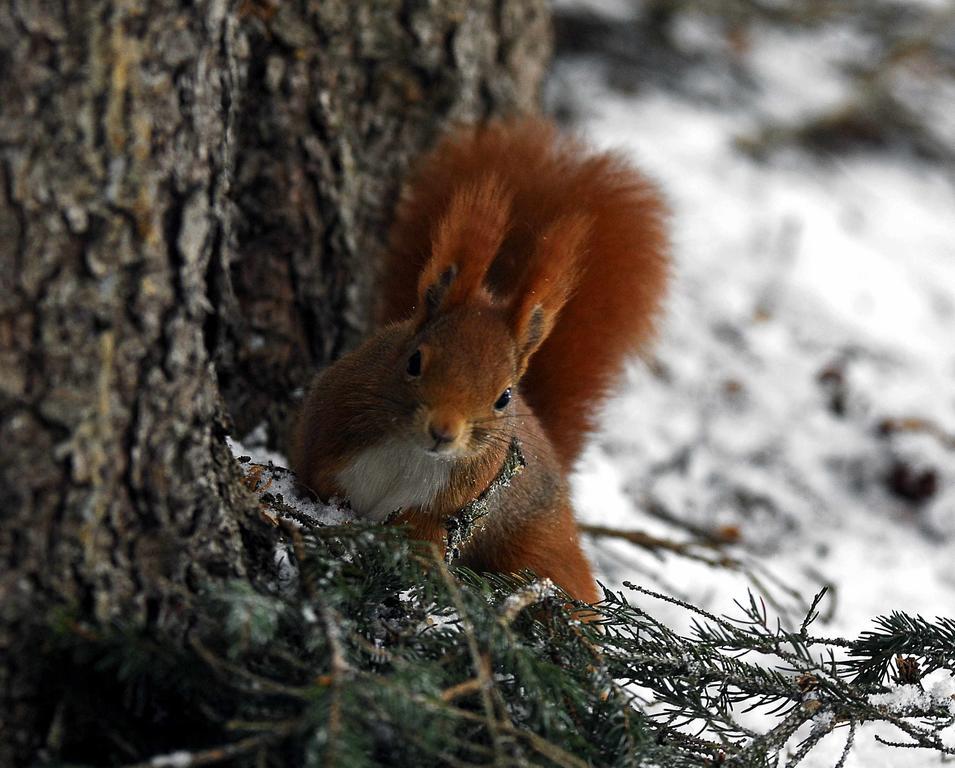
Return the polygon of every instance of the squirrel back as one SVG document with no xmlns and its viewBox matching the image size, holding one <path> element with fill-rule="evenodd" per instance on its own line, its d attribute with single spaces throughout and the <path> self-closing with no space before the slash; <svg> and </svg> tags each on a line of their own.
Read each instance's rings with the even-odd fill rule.
<svg viewBox="0 0 955 768">
<path fill-rule="evenodd" d="M 627 357 L 639 351 L 653 334 L 655 317 L 666 287 L 668 273 L 665 207 L 654 186 L 616 154 L 591 152 L 578 141 L 559 135 L 554 125 L 538 118 L 524 118 L 454 131 L 416 166 L 399 204 L 381 274 L 377 320 L 381 326 L 407 318 L 415 312 L 420 278 L 432 251 L 436 224 L 446 215 L 456 191 L 493 176 L 510 201 L 510 223 L 486 278 L 491 292 L 507 298 L 528 279 L 528 270 L 547 269 L 532 258 L 536 245 L 554 221 L 571 216 L 590 222 L 575 273 L 559 271 L 548 278 L 562 283 L 570 295 L 541 346 L 531 358 L 519 388 L 553 444 L 563 469 L 572 467 L 597 416 L 599 406 L 618 377 Z"/>
</svg>

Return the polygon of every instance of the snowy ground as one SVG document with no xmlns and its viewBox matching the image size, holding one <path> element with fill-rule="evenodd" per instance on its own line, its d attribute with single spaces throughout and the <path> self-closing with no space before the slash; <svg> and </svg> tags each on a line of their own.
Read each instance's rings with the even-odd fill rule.
<svg viewBox="0 0 955 768">
<path fill-rule="evenodd" d="M 819 157 L 793 146 L 756 162 L 737 147 L 768 121 L 795 123 L 851 98 L 844 65 L 869 54 L 870 39 L 847 24 L 796 33 L 756 27 L 733 57 L 747 87 L 700 66 L 686 73 L 678 90 L 652 80 L 621 91 L 605 60 L 582 55 L 561 57 L 548 96 L 596 146 L 620 148 L 662 184 L 671 202 L 677 276 L 661 338 L 649 365 L 634 366 L 622 392 L 606 409 L 603 432 L 588 452 L 574 481 L 578 511 L 584 522 L 644 531 L 684 542 L 696 529 L 740 537 L 731 552 L 754 563 L 765 592 L 785 618 L 799 615 L 802 602 L 773 580 L 797 587 L 805 598 L 830 585 L 817 632 L 853 636 L 871 626 L 871 618 L 898 609 L 928 616 L 955 615 L 955 186 L 951 169 L 890 148 Z M 621 540 L 592 539 L 589 547 L 602 580 L 617 588 L 625 578 L 676 595 L 716 612 L 730 612 L 754 582 L 744 574 L 715 569 L 674 555 L 659 559 Z M 939 758 L 911 750 L 889 750 L 862 733 L 847 767 L 938 765 Z M 936 136 L 955 136 L 955 101 L 951 80 L 944 99 L 927 99 L 925 116 Z M 680 45 L 709 54 L 720 42 L 703 21 L 689 21 L 677 32 Z M 843 738 L 833 735 L 801 765 L 832 766 L 842 750 Z M 647 609 L 679 626 L 678 610 L 650 603 Z"/>
</svg>

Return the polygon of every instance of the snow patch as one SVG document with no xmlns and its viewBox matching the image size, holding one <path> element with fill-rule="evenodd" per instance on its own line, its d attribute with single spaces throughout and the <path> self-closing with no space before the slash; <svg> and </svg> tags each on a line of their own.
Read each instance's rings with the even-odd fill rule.
<svg viewBox="0 0 955 768">
<path fill-rule="evenodd" d="M 916 711 L 927 711 L 937 708 L 947 709 L 955 718 L 955 681 L 951 677 L 946 680 L 938 681 L 928 690 L 923 690 L 919 685 L 913 684 L 897 685 L 887 692 L 882 694 L 874 694 L 869 696 L 869 702 L 875 706 L 882 707 L 900 715 Z"/>
<path fill-rule="evenodd" d="M 346 524 L 354 520 L 354 514 L 344 502 L 333 498 L 327 503 L 317 499 L 299 484 L 294 474 L 285 467 L 287 460 L 284 455 L 264 449 L 267 439 L 266 426 L 261 424 L 241 442 L 228 436 L 226 441 L 234 457 L 239 461 L 251 489 L 269 506 L 269 502 L 276 500 L 296 514 L 322 525 L 335 525 Z"/>
</svg>

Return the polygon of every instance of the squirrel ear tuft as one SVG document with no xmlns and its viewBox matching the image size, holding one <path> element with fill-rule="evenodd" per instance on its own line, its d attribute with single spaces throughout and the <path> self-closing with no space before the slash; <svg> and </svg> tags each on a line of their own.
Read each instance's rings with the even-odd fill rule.
<svg viewBox="0 0 955 768">
<path fill-rule="evenodd" d="M 564 216 L 551 223 L 538 239 L 532 263 L 519 290 L 515 294 L 510 307 L 510 323 L 518 348 L 518 369 L 521 376 L 526 369 L 530 358 L 551 332 L 561 309 L 570 297 L 579 280 L 581 259 L 593 222 L 592 216 L 576 213 Z"/>
<path fill-rule="evenodd" d="M 480 291 L 486 274 L 498 252 L 508 229 L 512 196 L 496 175 L 490 174 L 476 182 L 463 187 L 453 196 L 446 212 L 432 232 L 432 255 L 420 275 L 418 289 L 419 320 L 424 323 L 442 312 L 465 303 Z"/>
<path fill-rule="evenodd" d="M 422 304 L 428 318 L 435 316 L 456 276 L 457 270 L 456 265 L 452 264 L 445 269 L 438 277 L 436 281 L 429 285 L 425 290 Z"/>
</svg>

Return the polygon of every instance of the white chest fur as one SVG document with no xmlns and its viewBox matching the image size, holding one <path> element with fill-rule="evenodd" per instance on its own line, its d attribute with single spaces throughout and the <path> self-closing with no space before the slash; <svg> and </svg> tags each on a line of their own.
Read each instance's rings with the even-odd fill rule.
<svg viewBox="0 0 955 768">
<path fill-rule="evenodd" d="M 394 441 L 386 441 L 365 450 L 338 474 L 338 482 L 345 491 L 353 509 L 359 517 L 380 523 L 396 509 L 408 507 L 427 507 L 448 484 L 452 463 L 448 460 L 430 456 L 418 448 Z"/>
</svg>

